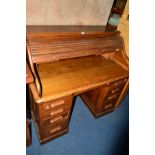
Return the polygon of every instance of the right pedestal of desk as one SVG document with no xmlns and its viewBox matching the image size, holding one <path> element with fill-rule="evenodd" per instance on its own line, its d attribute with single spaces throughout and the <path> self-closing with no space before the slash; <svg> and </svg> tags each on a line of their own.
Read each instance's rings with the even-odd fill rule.
<svg viewBox="0 0 155 155">
<path fill-rule="evenodd" d="M 128 85 L 128 78 L 124 78 L 116 81 L 110 82 L 102 86 L 92 90 L 86 92 L 82 94 L 81 93 L 81 97 L 84 102 L 90 110 L 95 117 L 98 117 L 103 115 L 114 110 L 120 103 L 123 97 L 125 96 Z"/>
</svg>

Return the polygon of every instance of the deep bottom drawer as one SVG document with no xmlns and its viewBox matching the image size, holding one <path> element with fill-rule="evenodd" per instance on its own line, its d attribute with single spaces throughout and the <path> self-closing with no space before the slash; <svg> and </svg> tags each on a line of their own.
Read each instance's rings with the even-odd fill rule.
<svg viewBox="0 0 155 155">
<path fill-rule="evenodd" d="M 54 126 L 44 127 L 46 128 L 41 128 L 41 139 L 42 139 L 54 136 L 60 133 L 61 132 L 62 132 L 68 128 L 68 120 L 67 119 L 62 121 L 60 122 L 62 123 L 59 123 Z"/>
</svg>

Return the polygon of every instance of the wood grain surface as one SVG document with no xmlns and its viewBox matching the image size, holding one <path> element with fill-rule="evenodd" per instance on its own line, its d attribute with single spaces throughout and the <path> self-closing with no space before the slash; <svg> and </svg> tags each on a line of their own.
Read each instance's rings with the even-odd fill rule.
<svg viewBox="0 0 155 155">
<path fill-rule="evenodd" d="M 42 96 L 41 101 L 45 101 L 75 93 L 76 94 L 80 93 L 82 91 L 86 91 L 86 90 L 94 88 L 108 82 L 118 80 L 116 79 L 122 78 L 128 76 L 128 72 L 123 69 L 112 61 L 108 60 L 106 60 L 101 56 L 90 56 L 88 57 L 78 58 L 63 60 L 56 62 L 43 64 L 39 64 L 37 68 L 39 76 L 42 86 Z"/>
</svg>

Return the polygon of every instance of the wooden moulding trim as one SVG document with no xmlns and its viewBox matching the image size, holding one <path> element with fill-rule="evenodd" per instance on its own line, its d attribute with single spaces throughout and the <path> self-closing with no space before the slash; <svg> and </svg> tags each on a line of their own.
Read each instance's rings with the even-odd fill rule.
<svg viewBox="0 0 155 155">
<path fill-rule="evenodd" d="M 129 64 L 129 59 L 127 55 L 126 56 L 125 47 L 125 43 L 123 37 L 120 36 L 121 39 L 123 44 L 123 48 L 122 53 L 123 57 L 127 64 Z"/>
<path fill-rule="evenodd" d="M 26 46 L 27 50 L 28 58 L 30 65 L 31 70 L 34 76 L 35 83 L 37 90 L 39 96 L 41 96 L 41 85 L 37 76 L 34 66 L 31 55 L 30 48 L 28 44 L 28 41 L 26 41 Z"/>
<path fill-rule="evenodd" d="M 32 84 L 29 84 L 29 86 L 33 95 L 33 97 L 36 103 L 41 103 L 42 101 L 40 96 L 38 95 L 37 90 L 37 89 L 34 83 L 30 83 Z"/>
<path fill-rule="evenodd" d="M 129 70 L 129 66 L 128 68 L 129 63 L 129 59 L 127 55 L 126 54 L 125 49 L 125 45 L 123 37 L 120 36 L 120 38 L 122 41 L 122 48 L 121 52 L 123 59 L 124 61 L 125 59 L 126 64 L 124 64 L 118 60 L 118 59 L 113 56 L 116 54 L 113 54 L 110 58 L 110 59 L 126 70 Z"/>
<path fill-rule="evenodd" d="M 111 58 L 111 60 L 112 60 L 124 69 L 127 70 L 128 70 L 128 66 L 127 66 L 123 64 L 119 61 L 116 59 Z"/>
</svg>

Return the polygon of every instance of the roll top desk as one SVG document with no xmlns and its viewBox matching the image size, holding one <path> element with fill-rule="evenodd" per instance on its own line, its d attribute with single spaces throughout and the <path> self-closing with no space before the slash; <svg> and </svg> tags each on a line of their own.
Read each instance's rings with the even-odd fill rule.
<svg viewBox="0 0 155 155">
<path fill-rule="evenodd" d="M 31 111 L 35 126 L 40 142 L 43 143 L 67 132 L 71 115 L 72 103 L 74 97 L 79 95 L 94 116 L 98 117 L 114 110 L 118 107 L 122 100 L 128 90 L 129 81 L 128 66 L 128 57 L 126 56 L 123 39 L 120 35 L 120 31 L 106 31 L 105 26 L 27 26 L 26 45 L 27 59 L 34 77 L 34 82 L 29 85 L 30 96 L 31 100 Z"/>
</svg>

